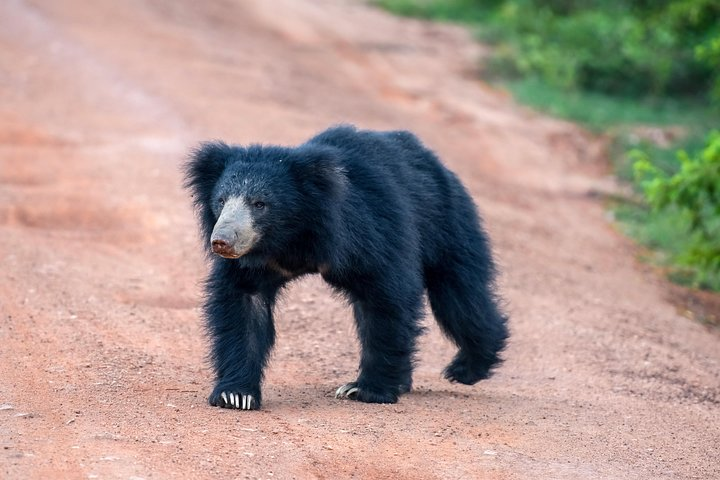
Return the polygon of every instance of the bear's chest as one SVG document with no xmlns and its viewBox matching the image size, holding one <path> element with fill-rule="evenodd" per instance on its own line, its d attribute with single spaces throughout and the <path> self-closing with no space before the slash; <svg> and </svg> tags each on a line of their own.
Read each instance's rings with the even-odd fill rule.
<svg viewBox="0 0 720 480">
<path fill-rule="evenodd" d="M 307 274 L 317 273 L 321 270 L 316 266 L 303 264 L 293 265 L 285 262 L 281 263 L 280 261 L 274 259 L 270 259 L 267 264 L 268 268 L 288 280 L 291 280 Z"/>
</svg>

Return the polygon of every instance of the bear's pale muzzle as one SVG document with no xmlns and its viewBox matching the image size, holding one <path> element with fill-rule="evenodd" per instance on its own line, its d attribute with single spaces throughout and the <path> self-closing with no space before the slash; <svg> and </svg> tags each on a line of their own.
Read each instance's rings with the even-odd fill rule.
<svg viewBox="0 0 720 480">
<path fill-rule="evenodd" d="M 212 251 L 222 257 L 236 259 L 246 254 L 252 247 L 257 236 L 252 224 L 252 218 L 248 209 L 240 198 L 232 198 L 227 201 L 214 227 L 210 241 Z"/>
</svg>

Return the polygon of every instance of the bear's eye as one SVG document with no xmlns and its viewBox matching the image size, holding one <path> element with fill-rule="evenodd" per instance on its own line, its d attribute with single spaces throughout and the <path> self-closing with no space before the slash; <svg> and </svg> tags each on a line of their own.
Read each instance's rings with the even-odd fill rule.
<svg viewBox="0 0 720 480">
<path fill-rule="evenodd" d="M 258 201 L 253 204 L 256 209 L 261 209 L 265 208 L 265 203 L 261 201 Z"/>
<path fill-rule="evenodd" d="M 221 207 L 224 206 L 225 202 L 225 199 L 221 197 L 221 198 L 218 199 L 218 203 Z"/>
</svg>

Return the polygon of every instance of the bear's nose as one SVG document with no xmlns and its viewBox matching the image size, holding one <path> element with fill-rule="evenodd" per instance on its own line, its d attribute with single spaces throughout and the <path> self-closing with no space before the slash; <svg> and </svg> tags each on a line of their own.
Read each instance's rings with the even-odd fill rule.
<svg viewBox="0 0 720 480">
<path fill-rule="evenodd" d="M 214 253 L 220 254 L 224 254 L 229 253 L 232 248 L 232 246 L 229 242 L 224 239 L 213 239 L 211 243 L 212 249 Z"/>
</svg>

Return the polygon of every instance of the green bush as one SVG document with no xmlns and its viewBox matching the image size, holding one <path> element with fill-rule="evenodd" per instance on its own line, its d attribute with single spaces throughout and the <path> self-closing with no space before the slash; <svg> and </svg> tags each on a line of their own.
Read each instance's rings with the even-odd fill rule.
<svg viewBox="0 0 720 480">
<path fill-rule="evenodd" d="M 711 95 L 714 101 L 720 106 L 720 34 L 716 37 L 712 38 L 697 46 L 695 52 L 698 59 L 704 62 L 712 69 L 713 83 L 711 90 Z"/>
<path fill-rule="evenodd" d="M 690 281 L 694 286 L 703 288 L 720 289 L 720 132 L 715 131 L 710 136 L 705 147 L 699 154 L 692 156 L 682 150 L 678 155 L 680 167 L 676 173 L 670 175 L 657 168 L 646 153 L 639 151 L 633 151 L 635 175 L 655 213 L 678 218 L 678 228 L 685 229 L 688 240 L 684 248 L 675 254 L 674 263 L 684 267 L 690 272 Z"/>
<path fill-rule="evenodd" d="M 720 0 L 375 0 L 380 4 L 398 13 L 442 20 L 452 20 L 476 25 L 480 38 L 499 43 L 495 58 L 488 63 L 501 74 L 521 77 L 536 76 L 556 88 L 575 89 L 633 97 L 661 95 L 706 96 L 714 79 L 720 96 L 720 84 L 715 57 L 720 55 L 720 47 L 712 42 L 720 37 Z"/>
<path fill-rule="evenodd" d="M 695 47 L 720 33 L 720 3 L 715 0 L 680 0 L 663 2 L 527 0 L 505 0 L 494 20 L 506 26 L 510 33 L 508 39 L 513 47 L 512 54 L 505 57 L 522 75 L 536 74 L 552 85 L 635 97 L 648 95 L 675 94 L 694 96 L 706 92 L 713 76 L 712 65 L 695 55 Z"/>
</svg>

